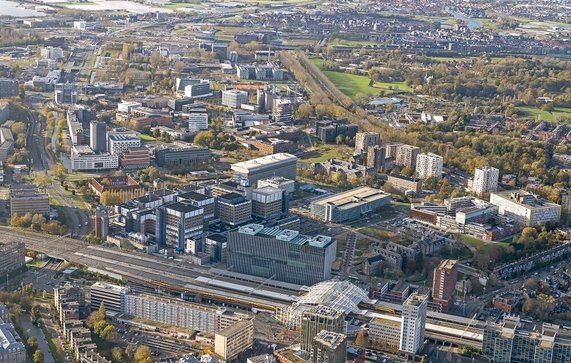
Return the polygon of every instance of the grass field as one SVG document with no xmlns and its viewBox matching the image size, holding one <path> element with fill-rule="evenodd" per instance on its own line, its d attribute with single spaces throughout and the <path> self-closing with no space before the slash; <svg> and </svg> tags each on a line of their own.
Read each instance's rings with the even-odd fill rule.
<svg viewBox="0 0 571 363">
<path fill-rule="evenodd" d="M 413 90 L 405 83 L 407 82 L 375 82 L 373 85 L 374 88 L 378 88 L 390 91 L 395 91 L 410 92 Z"/>
<path fill-rule="evenodd" d="M 141 134 L 141 141 L 147 142 L 152 141 L 156 141 L 156 138 L 153 137 L 149 135 L 145 134 Z"/>
<path fill-rule="evenodd" d="M 509 245 L 509 242 L 490 242 L 479 239 L 471 236 L 458 234 L 454 234 L 454 238 L 457 240 L 461 241 L 473 247 L 477 250 L 479 251 L 483 251 L 487 249 L 489 247 L 495 244 L 505 245 Z"/>
<path fill-rule="evenodd" d="M 564 119 L 571 120 L 571 108 L 567 108 L 555 107 L 554 112 L 550 112 L 542 110 L 536 107 L 516 107 L 518 113 L 523 116 L 531 116 L 536 118 L 539 116 L 541 121 L 547 121 L 552 122 L 557 121 L 560 119 Z"/>
<path fill-rule="evenodd" d="M 380 43 L 378 42 L 362 40 L 349 40 L 343 39 L 335 38 L 328 42 L 328 45 L 333 46 L 350 46 L 357 47 L 361 46 L 361 47 L 369 45 L 379 45 Z"/>
<path fill-rule="evenodd" d="M 353 149 L 345 145 L 320 144 L 316 144 L 317 149 L 315 153 L 303 158 L 302 161 L 306 163 L 310 163 L 323 162 L 333 158 L 346 160 L 353 154 Z"/>
<path fill-rule="evenodd" d="M 378 94 L 378 90 L 370 86 L 369 87 L 370 80 L 368 77 L 346 73 L 331 71 L 322 71 L 335 85 L 342 92 L 351 98 L 355 98 L 358 93 L 369 95 L 374 95 Z"/>
</svg>

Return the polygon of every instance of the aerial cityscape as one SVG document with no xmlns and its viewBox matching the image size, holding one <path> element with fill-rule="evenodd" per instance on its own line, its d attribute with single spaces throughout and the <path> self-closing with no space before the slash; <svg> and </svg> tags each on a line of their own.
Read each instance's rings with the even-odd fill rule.
<svg viewBox="0 0 571 363">
<path fill-rule="evenodd" d="M 571 1 L 559 0 L 0 0 L 0 363 L 443 363 L 571 363 Z"/>
</svg>

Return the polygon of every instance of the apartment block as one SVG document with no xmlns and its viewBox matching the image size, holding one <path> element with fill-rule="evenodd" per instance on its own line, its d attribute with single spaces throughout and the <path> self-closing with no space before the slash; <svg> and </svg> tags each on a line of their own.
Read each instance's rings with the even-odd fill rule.
<svg viewBox="0 0 571 363">
<path fill-rule="evenodd" d="M 358 132 L 355 137 L 355 154 L 367 153 L 369 147 L 379 145 L 381 141 L 379 133 L 373 132 Z"/>
<path fill-rule="evenodd" d="M 440 304 L 442 312 L 448 312 L 449 308 L 452 306 L 454 298 L 457 279 L 458 260 L 453 260 L 447 259 L 441 261 L 434 271 L 433 282 L 433 303 Z"/>
<path fill-rule="evenodd" d="M 415 146 L 404 144 L 400 144 L 396 146 L 396 150 L 394 164 L 395 165 L 403 167 L 408 167 L 414 169 L 416 168 L 417 158 L 418 154 L 420 154 L 420 148 Z"/>
<path fill-rule="evenodd" d="M 10 273 L 19 269 L 24 266 L 25 262 L 25 247 L 24 243 L 20 242 L 10 242 L 8 243 L 0 244 L 0 276 L 5 276 Z"/>
<path fill-rule="evenodd" d="M 475 168 L 474 178 L 472 184 L 472 191 L 479 195 L 486 193 L 493 192 L 497 191 L 498 186 L 499 174 L 499 169 L 491 167 L 486 167 L 482 168 Z"/>
<path fill-rule="evenodd" d="M 313 345 L 314 338 L 322 331 L 326 331 L 336 333 L 345 333 L 345 316 L 343 312 L 329 307 L 322 306 L 318 306 L 303 313 L 301 321 L 301 349 L 305 351 L 310 352 Z"/>
<path fill-rule="evenodd" d="M 102 303 L 105 306 L 107 313 L 122 313 L 122 303 L 123 295 L 130 291 L 127 287 L 101 282 L 97 282 L 90 286 L 90 301 L 91 309 L 95 311 L 99 308 Z"/>
<path fill-rule="evenodd" d="M 438 182 L 442 177 L 443 159 L 441 156 L 431 153 L 422 153 L 417 156 L 416 167 L 416 176 L 421 179 L 425 179 L 431 177 L 435 178 Z"/>
<path fill-rule="evenodd" d="M 408 354 L 416 355 L 423 347 L 424 341 L 427 307 L 427 297 L 416 293 L 413 293 L 403 302 L 402 311 L 401 336 L 399 350 Z"/>
<path fill-rule="evenodd" d="M 346 363 L 347 338 L 344 334 L 323 330 L 314 337 L 310 352 L 310 359 L 311 363 Z"/>
<path fill-rule="evenodd" d="M 386 348 L 398 348 L 400 344 L 401 332 L 401 322 L 389 319 L 379 318 L 374 318 L 369 324 L 369 339 L 377 345 Z"/>
</svg>

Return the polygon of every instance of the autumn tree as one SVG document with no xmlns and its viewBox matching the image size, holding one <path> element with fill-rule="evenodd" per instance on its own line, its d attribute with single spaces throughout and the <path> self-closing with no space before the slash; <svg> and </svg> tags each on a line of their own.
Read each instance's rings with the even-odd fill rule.
<svg viewBox="0 0 571 363">
<path fill-rule="evenodd" d="M 51 169 L 51 175 L 60 182 L 65 180 L 67 177 L 67 170 L 63 165 L 62 163 L 56 163 Z"/>
<path fill-rule="evenodd" d="M 152 363 L 152 353 L 149 347 L 142 345 L 137 348 L 137 349 L 134 355 L 134 362 L 137 363 Z"/>
</svg>

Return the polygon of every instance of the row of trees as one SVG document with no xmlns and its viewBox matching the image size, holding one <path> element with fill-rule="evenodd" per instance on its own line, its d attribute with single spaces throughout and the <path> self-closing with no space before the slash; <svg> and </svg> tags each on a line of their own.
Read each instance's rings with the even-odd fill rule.
<svg viewBox="0 0 571 363">
<path fill-rule="evenodd" d="M 41 214 L 27 213 L 21 216 L 17 214 L 12 215 L 10 221 L 10 225 L 14 227 L 28 228 L 34 231 L 41 231 L 49 234 L 56 235 L 65 235 L 68 231 L 67 226 L 63 225 L 58 221 L 54 220 L 48 222 L 45 216 Z"/>
</svg>

